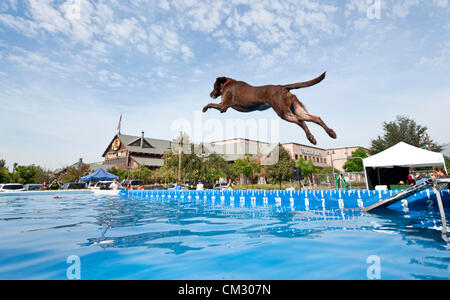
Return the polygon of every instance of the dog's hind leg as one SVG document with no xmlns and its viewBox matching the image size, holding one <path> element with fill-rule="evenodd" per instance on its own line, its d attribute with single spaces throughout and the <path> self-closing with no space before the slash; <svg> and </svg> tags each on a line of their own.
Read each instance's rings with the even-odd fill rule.
<svg viewBox="0 0 450 300">
<path fill-rule="evenodd" d="M 292 106 L 293 110 L 293 111 L 297 117 L 304 121 L 308 122 L 312 122 L 317 124 L 321 126 L 327 133 L 331 138 L 336 139 L 337 137 L 335 131 L 327 126 L 320 117 L 309 114 L 305 107 L 298 100 L 294 102 Z"/>
<path fill-rule="evenodd" d="M 295 115 L 291 112 L 286 112 L 278 115 L 280 116 L 280 117 L 289 122 L 294 123 L 300 126 L 305 132 L 308 139 L 312 144 L 317 145 L 317 142 L 315 138 L 311 132 L 310 131 L 305 122 L 301 120 Z"/>
</svg>

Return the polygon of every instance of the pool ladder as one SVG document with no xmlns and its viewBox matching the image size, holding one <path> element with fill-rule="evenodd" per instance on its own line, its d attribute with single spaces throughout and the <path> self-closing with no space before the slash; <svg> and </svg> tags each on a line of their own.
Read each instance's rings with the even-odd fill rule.
<svg viewBox="0 0 450 300">
<path fill-rule="evenodd" d="M 432 188 L 435 192 L 440 214 L 442 223 L 442 238 L 449 244 L 450 240 L 447 235 L 448 232 L 447 227 L 447 223 L 441 193 L 442 190 L 450 185 L 450 179 L 429 179 L 421 183 L 411 187 L 395 195 L 382 200 L 362 210 L 364 212 L 371 212 L 378 209 L 382 208 L 386 208 L 417 193 L 423 190 L 427 189 Z"/>
</svg>

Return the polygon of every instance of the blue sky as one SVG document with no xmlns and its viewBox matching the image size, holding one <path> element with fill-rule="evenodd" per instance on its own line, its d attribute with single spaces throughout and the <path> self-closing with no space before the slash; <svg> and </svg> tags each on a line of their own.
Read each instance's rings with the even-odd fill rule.
<svg viewBox="0 0 450 300">
<path fill-rule="evenodd" d="M 369 146 L 370 140 L 381 134 L 382 122 L 394 120 L 396 115 L 404 114 L 429 127 L 432 138 L 441 143 L 448 143 L 450 84 L 450 5 L 448 0 L 354 0 L 332 1 L 304 0 L 253 1 L 249 0 L 180 1 L 108 0 L 1 0 L 0 5 L 0 101 L 1 131 L 0 158 L 6 159 L 8 165 L 37 163 L 51 169 L 58 168 L 77 161 L 80 157 L 89 162 L 100 161 L 104 149 L 116 132 L 119 116 L 123 114 L 122 133 L 138 136 L 143 129 L 148 137 L 171 139 L 177 134 L 172 128 L 174 120 L 183 118 L 194 122 L 194 115 L 213 100 L 208 97 L 216 77 L 226 76 L 255 85 L 292 83 L 312 79 L 327 70 L 327 78 L 317 86 L 294 92 L 313 115 L 320 115 L 338 134 L 338 140 L 331 140 L 322 129 L 315 125 L 309 126 L 318 141 L 318 147 Z M 273 111 L 243 114 L 231 110 L 225 115 L 210 110 L 203 118 L 224 121 L 230 119 L 278 119 Z M 295 125 L 280 121 L 280 141 L 309 144 L 303 131 Z"/>
</svg>

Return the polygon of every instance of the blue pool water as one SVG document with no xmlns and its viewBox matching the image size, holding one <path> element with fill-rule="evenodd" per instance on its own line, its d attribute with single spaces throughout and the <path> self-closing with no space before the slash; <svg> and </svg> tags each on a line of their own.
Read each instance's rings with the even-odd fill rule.
<svg viewBox="0 0 450 300">
<path fill-rule="evenodd" d="M 200 200 L 185 202 L 174 199 L 143 199 L 85 194 L 62 194 L 56 198 L 52 195 L 0 197 L 0 279 L 70 279 L 72 267 L 76 266 L 81 279 L 317 279 L 450 279 L 450 246 L 441 238 L 439 215 L 434 211 L 387 210 L 380 214 L 363 214 L 357 210 L 345 209 L 308 210 L 272 205 L 234 207 L 220 203 L 206 203 Z M 79 258 L 79 264 L 72 258 Z"/>
</svg>

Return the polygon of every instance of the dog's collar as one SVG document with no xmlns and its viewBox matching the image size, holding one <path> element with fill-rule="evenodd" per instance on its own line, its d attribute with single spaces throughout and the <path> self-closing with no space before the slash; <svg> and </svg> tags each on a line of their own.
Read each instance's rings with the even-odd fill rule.
<svg viewBox="0 0 450 300">
<path fill-rule="evenodd" d="M 221 89 L 221 93 L 223 93 L 224 89 L 228 84 L 232 82 L 232 79 L 228 79 L 224 85 L 223 85 Z"/>
</svg>

